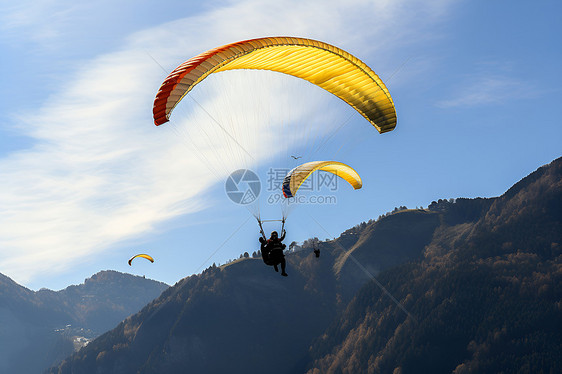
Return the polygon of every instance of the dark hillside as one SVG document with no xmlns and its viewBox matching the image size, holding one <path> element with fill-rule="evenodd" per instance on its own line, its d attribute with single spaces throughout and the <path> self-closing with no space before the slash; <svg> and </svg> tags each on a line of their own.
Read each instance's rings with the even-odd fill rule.
<svg viewBox="0 0 562 374">
<path fill-rule="evenodd" d="M 287 254 L 289 278 L 283 278 L 257 259 L 247 258 L 183 279 L 147 306 L 52 369 L 49 373 L 154 373 L 173 372 L 236 373 L 296 373 L 431 372 L 517 372 L 547 372 L 561 369 L 556 354 L 560 350 L 561 282 L 560 159 L 523 180 L 499 198 L 442 200 L 430 204 L 427 210 L 405 210 L 356 226 L 336 239 L 320 243 L 321 255 L 317 260 L 309 249 Z M 400 301 L 407 314 L 390 299 L 372 279 L 374 275 L 384 287 Z"/>
<path fill-rule="evenodd" d="M 560 245 L 562 238 L 562 221 L 560 205 L 562 201 L 562 163 L 560 159 L 528 176 L 499 198 L 490 201 L 489 207 L 477 221 L 440 226 L 422 261 L 382 272 L 378 279 L 400 301 L 412 316 L 408 317 L 373 283 L 366 285 L 356 296 L 342 315 L 311 348 L 313 362 L 309 367 L 309 373 L 397 372 L 402 373 L 429 372 L 435 373 L 500 372 L 562 372 L 562 362 L 559 354 L 562 350 L 562 251 Z M 442 202 L 440 209 L 445 218 L 453 212 L 458 216 L 456 203 Z"/>
<path fill-rule="evenodd" d="M 58 292 L 44 289 L 35 292 L 19 285 L 0 273 L 0 373 L 38 373 L 66 357 L 95 337 L 115 326 L 127 316 L 137 311 L 148 302 L 156 297 L 168 286 L 163 283 L 113 271 L 102 271 L 85 280 L 84 284 L 71 286 Z"/>
<path fill-rule="evenodd" d="M 287 254 L 289 278 L 283 278 L 259 259 L 247 258 L 219 268 L 211 267 L 202 273 L 182 280 L 141 311 L 91 343 L 51 372 L 72 373 L 93 373 L 100 370 L 106 373 L 152 373 L 189 371 L 211 373 L 238 373 L 258 372 L 267 367 L 267 373 L 301 372 L 309 361 L 308 348 L 314 338 L 321 334 L 342 309 L 368 277 L 364 274 L 357 280 L 349 280 L 347 276 L 357 274 L 357 267 L 335 272 L 336 261 L 340 261 L 346 250 L 339 242 L 354 243 L 352 256 L 359 256 L 372 268 L 381 269 L 418 258 L 423 250 L 423 243 L 416 243 L 412 237 L 422 237 L 425 242 L 431 238 L 432 231 L 438 221 L 436 216 L 417 223 L 416 216 L 433 217 L 429 212 L 406 212 L 401 214 L 384 218 L 379 225 L 366 225 L 354 231 L 358 238 L 344 235 L 337 240 L 320 243 L 321 255 L 318 259 L 309 249 Z M 403 250 L 396 246 L 381 250 L 381 257 L 376 246 L 369 242 L 382 226 L 381 238 L 386 238 L 412 223 L 416 228 L 411 236 L 403 240 L 413 245 Z M 382 234 L 387 229 L 391 234 Z"/>
<path fill-rule="evenodd" d="M 255 372 L 256 368 L 268 367 L 268 373 L 287 373 L 293 366 L 307 363 L 307 351 L 311 339 L 321 333 L 325 327 L 336 315 L 335 280 L 314 272 L 313 278 L 308 271 L 319 265 L 313 254 L 298 253 L 291 256 L 290 277 L 284 278 L 263 265 L 262 261 L 257 259 L 244 259 L 221 268 L 210 268 L 200 275 L 184 279 L 140 312 L 120 324 L 117 328 L 97 339 L 64 363 L 59 372 L 86 373 L 101 370 L 106 373 L 123 373 L 130 372 L 153 373 L 189 371 L 211 373 L 234 372 Z M 321 283 L 316 277 L 322 277 Z"/>
<path fill-rule="evenodd" d="M 85 279 L 84 283 L 79 285 L 72 285 L 60 291 L 40 290 L 36 295 L 41 303 L 57 308 L 72 316 L 73 323 L 93 331 L 96 336 L 116 326 L 119 321 L 130 315 L 133 310 L 135 313 L 169 286 L 163 283 L 113 271 L 101 271 L 89 278 Z"/>
<path fill-rule="evenodd" d="M 425 246 L 430 242 L 434 232 L 440 223 L 440 214 L 424 210 L 406 210 L 394 214 L 377 221 L 371 223 L 358 233 L 351 233 L 346 236 L 354 235 L 358 239 L 349 247 L 345 247 L 347 237 L 342 235 L 334 244 L 335 248 L 341 250 L 335 265 L 335 271 L 340 281 L 340 286 L 350 289 L 342 292 L 352 296 L 354 291 L 370 280 L 370 276 L 377 276 L 380 271 L 400 264 L 418 259 L 422 257 Z M 366 271 L 359 269 L 356 262 L 360 263 Z"/>
</svg>

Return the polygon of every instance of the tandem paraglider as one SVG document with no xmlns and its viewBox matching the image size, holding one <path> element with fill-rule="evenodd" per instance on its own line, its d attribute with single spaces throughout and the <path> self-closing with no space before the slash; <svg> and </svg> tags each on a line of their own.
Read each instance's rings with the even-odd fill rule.
<svg viewBox="0 0 562 374">
<path fill-rule="evenodd" d="M 362 116 L 381 134 L 393 130 L 396 126 L 396 113 L 392 97 L 384 83 L 372 69 L 358 58 L 335 46 L 316 40 L 292 37 L 266 37 L 232 43 L 206 51 L 182 63 L 165 78 L 156 95 L 153 106 L 153 120 L 157 127 L 171 120 L 173 110 L 195 87 L 206 86 L 204 80 L 235 70 L 269 71 L 299 78 L 321 88 L 346 103 Z M 197 143 L 188 132 L 199 122 L 173 121 L 172 127 L 179 136 L 186 135 L 186 139 L 194 148 L 198 157 L 209 164 L 209 170 L 218 175 L 226 165 L 232 166 L 233 162 L 242 163 L 247 171 L 252 164 L 262 165 L 263 160 L 253 154 L 262 151 L 268 134 L 278 134 L 279 128 L 268 129 L 262 128 L 273 122 L 271 118 L 258 117 L 263 113 L 269 113 L 267 105 L 265 110 L 247 110 L 248 117 L 233 116 L 221 121 L 209 113 L 200 102 L 190 95 L 193 103 L 210 118 L 200 131 L 201 143 Z M 316 171 L 330 172 L 344 179 L 356 190 L 362 187 L 361 179 L 356 171 L 344 163 L 333 161 L 313 161 L 302 164 L 291 170 L 282 181 L 280 203 L 286 202 L 293 198 L 305 180 Z M 237 203 L 243 205 L 253 214 L 259 224 L 262 257 L 265 264 L 273 267 L 278 272 L 281 265 L 281 275 L 286 276 L 286 264 L 283 252 L 286 246 L 282 243 L 286 235 L 285 227 L 288 211 L 282 211 L 282 220 L 262 220 L 260 210 L 242 201 Z M 314 126 L 310 120 L 310 125 L 295 124 L 292 128 L 282 127 L 291 137 L 276 137 L 276 150 L 287 148 L 287 159 L 305 160 L 311 156 L 305 153 L 310 149 L 301 143 L 298 147 L 291 139 L 305 139 L 323 136 L 321 131 L 327 132 L 327 126 Z M 272 232 L 269 238 L 265 235 L 262 222 L 281 222 L 281 230 Z M 232 87 L 248 82 L 249 74 L 213 93 L 226 95 Z M 242 95 L 236 93 L 230 97 L 236 109 L 241 108 L 237 101 Z M 285 138 L 289 140 L 288 147 L 281 147 L 277 142 Z M 217 114 L 228 113 L 228 109 L 221 105 Z M 214 152 L 211 158 L 204 154 L 209 148 Z M 314 253 L 319 258 L 319 250 Z"/>
</svg>

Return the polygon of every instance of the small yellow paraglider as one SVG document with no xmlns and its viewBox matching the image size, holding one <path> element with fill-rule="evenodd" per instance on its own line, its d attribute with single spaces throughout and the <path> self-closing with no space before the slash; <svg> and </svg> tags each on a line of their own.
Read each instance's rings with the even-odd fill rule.
<svg viewBox="0 0 562 374">
<path fill-rule="evenodd" d="M 128 260 L 128 264 L 131 266 L 132 266 L 132 262 L 135 258 L 140 257 L 144 258 L 148 260 L 152 263 L 154 262 L 154 260 L 150 255 L 144 254 L 137 254 Z"/>
</svg>

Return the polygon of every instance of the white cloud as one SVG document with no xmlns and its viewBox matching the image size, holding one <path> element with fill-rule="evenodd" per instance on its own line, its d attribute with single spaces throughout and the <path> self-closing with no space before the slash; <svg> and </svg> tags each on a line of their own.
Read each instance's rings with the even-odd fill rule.
<svg viewBox="0 0 562 374">
<path fill-rule="evenodd" d="M 87 11 L 88 6 L 78 4 L 72 1 L 42 0 L 25 0 L 17 2 L 12 2 L 2 5 L 0 16 L 0 27 L 3 31 L 3 36 L 17 36 L 18 40 L 26 39 L 40 44 L 44 44 L 62 38 L 64 30 L 81 19 L 82 21 L 91 13 Z"/>
<path fill-rule="evenodd" d="M 230 147 L 225 142 L 227 137 L 201 109 L 188 119 L 193 123 L 206 123 L 212 134 L 204 134 L 200 129 L 188 130 L 188 142 L 195 157 L 186 157 L 185 143 L 178 140 L 174 133 L 183 133 L 182 124 L 157 127 L 152 125 L 151 113 L 153 96 L 165 74 L 155 61 L 169 71 L 184 59 L 215 46 L 238 40 L 266 35 L 294 35 L 320 39 L 340 46 L 367 59 L 381 41 L 403 24 L 416 19 L 416 14 L 397 1 L 320 1 L 304 2 L 298 1 L 268 2 L 253 0 L 234 2 L 227 6 L 131 34 L 122 50 L 103 54 L 70 73 L 66 83 L 35 112 L 20 118 L 18 125 L 25 134 L 37 140 L 33 148 L 13 154 L 0 160 L 0 180 L 4 181 L 0 194 L 0 247 L 3 253 L 0 270 L 20 282 L 28 282 L 42 272 L 61 272 L 92 254 L 102 252 L 119 241 L 148 234 L 160 223 L 182 214 L 193 213 L 205 207 L 204 190 L 223 179 L 237 160 L 216 159 L 216 150 Z M 244 149 L 258 158 L 266 158 L 262 144 L 270 144 L 286 113 L 261 113 L 279 119 L 271 121 L 270 133 L 260 130 L 264 117 L 249 118 L 243 104 L 233 100 L 227 116 L 219 117 L 224 111 L 216 111 L 220 123 L 228 126 L 231 120 L 245 120 L 247 134 L 254 137 L 243 144 Z M 30 26 L 54 5 L 58 10 L 63 3 L 44 1 L 37 14 L 25 12 L 31 5 L 12 13 L 11 26 Z M 269 95 L 258 93 L 264 102 L 282 101 L 284 86 L 273 78 L 268 84 Z M 220 95 L 201 103 L 206 108 L 220 107 L 226 99 Z M 292 113 L 302 124 L 307 113 L 296 109 Z M 45 36 L 57 39 L 57 29 L 53 27 Z M 320 126 L 324 117 L 317 115 L 314 122 Z M 213 170 L 200 162 L 199 157 L 207 160 Z M 43 28 L 39 27 L 29 31 L 38 32 Z M 325 117 L 334 114 L 326 110 Z"/>
<path fill-rule="evenodd" d="M 518 100 L 533 97 L 539 94 L 536 88 L 531 84 L 520 79 L 501 75 L 482 75 L 480 74 L 469 77 L 464 80 L 464 85 L 456 88 L 456 92 L 452 94 L 449 99 L 437 102 L 437 106 L 443 108 L 485 106 L 501 104 L 514 99 Z"/>
</svg>

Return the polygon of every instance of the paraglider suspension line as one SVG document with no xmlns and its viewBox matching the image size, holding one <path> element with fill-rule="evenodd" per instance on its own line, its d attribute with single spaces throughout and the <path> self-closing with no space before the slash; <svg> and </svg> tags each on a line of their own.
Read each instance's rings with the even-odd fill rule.
<svg viewBox="0 0 562 374">
<path fill-rule="evenodd" d="M 280 220 L 261 220 L 260 217 L 256 217 L 258 224 L 260 228 L 260 232 L 263 238 L 266 239 L 268 239 L 267 238 L 264 231 L 262 223 L 265 222 L 282 222 L 281 232 L 281 236 L 284 231 L 284 226 L 286 221 L 286 217 L 284 217 Z"/>
</svg>

